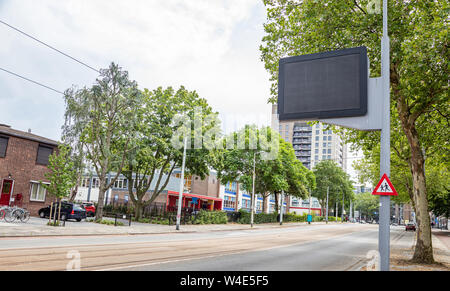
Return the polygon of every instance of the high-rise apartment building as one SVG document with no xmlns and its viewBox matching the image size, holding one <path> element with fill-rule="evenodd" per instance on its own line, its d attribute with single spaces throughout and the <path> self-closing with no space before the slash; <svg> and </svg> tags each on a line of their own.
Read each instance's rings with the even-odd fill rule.
<svg viewBox="0 0 450 291">
<path fill-rule="evenodd" d="M 297 158 L 301 161 L 306 168 L 311 169 L 318 163 L 323 160 L 334 160 L 345 172 L 347 169 L 347 146 L 342 140 L 339 135 L 329 130 L 325 124 L 319 123 L 312 126 L 309 125 L 306 120 L 299 120 L 279 121 L 277 113 L 277 105 L 273 105 L 272 110 L 272 128 L 278 131 L 284 140 L 292 144 Z"/>
</svg>

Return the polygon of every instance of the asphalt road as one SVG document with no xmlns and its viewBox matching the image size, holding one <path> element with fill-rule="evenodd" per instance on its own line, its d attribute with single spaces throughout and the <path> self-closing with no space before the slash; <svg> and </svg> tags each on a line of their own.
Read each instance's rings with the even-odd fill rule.
<svg viewBox="0 0 450 291">
<path fill-rule="evenodd" d="M 79 237 L 15 238 L 0 239 L 0 270 L 64 270 L 78 267 L 82 270 L 164 270 L 203 271 L 222 270 L 226 271 L 293 270 L 357 270 L 368 262 L 366 255 L 369 251 L 378 249 L 378 225 L 349 224 L 307 225 L 283 228 L 231 231 L 216 231 L 205 233 L 189 233 L 150 235 L 93 236 Z M 391 244 L 400 241 L 413 239 L 413 233 L 407 233 L 401 228 L 391 228 Z"/>
</svg>

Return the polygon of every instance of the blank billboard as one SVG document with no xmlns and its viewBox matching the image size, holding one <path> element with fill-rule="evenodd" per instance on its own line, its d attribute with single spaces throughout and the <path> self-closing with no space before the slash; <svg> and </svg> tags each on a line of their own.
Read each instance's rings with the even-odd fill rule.
<svg viewBox="0 0 450 291">
<path fill-rule="evenodd" d="M 284 58 L 279 61 L 279 82 L 278 111 L 280 120 L 297 119 L 322 119 L 327 118 L 361 116 L 367 114 L 367 83 L 368 79 L 367 52 L 365 46 L 343 50 Z"/>
</svg>

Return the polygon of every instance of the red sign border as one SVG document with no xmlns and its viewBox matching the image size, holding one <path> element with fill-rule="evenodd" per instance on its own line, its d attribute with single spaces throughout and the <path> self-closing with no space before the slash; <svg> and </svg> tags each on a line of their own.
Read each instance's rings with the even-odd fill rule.
<svg viewBox="0 0 450 291">
<path fill-rule="evenodd" d="M 372 193 L 372 195 L 377 195 L 394 196 L 398 196 L 398 194 L 394 187 L 389 179 L 389 177 L 384 173 L 377 185 L 374 189 Z M 378 191 L 379 188 L 384 179 L 386 179 L 387 182 L 390 187 L 393 191 L 393 193 L 379 192 Z"/>
</svg>

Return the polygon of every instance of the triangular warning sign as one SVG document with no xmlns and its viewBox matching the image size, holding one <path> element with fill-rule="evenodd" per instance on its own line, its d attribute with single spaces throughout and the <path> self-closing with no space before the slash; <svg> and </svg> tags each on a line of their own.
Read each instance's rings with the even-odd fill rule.
<svg viewBox="0 0 450 291">
<path fill-rule="evenodd" d="M 383 174 L 383 175 L 379 182 L 375 188 L 372 193 L 374 195 L 390 195 L 397 196 L 398 194 L 391 182 L 386 174 Z"/>
</svg>

